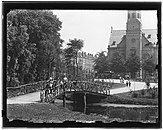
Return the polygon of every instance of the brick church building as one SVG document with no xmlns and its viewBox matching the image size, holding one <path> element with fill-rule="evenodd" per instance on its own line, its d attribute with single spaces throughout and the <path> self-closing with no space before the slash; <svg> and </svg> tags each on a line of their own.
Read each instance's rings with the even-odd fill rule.
<svg viewBox="0 0 163 130">
<path fill-rule="evenodd" d="M 137 55 L 142 61 L 150 58 L 156 65 L 158 62 L 158 54 L 157 35 L 157 29 L 142 29 L 141 16 L 141 12 L 139 11 L 128 11 L 128 14 L 126 26 L 126 30 L 113 30 L 112 26 L 111 29 L 111 33 L 109 41 L 108 50 L 108 57 L 110 61 L 116 51 L 117 52 L 126 60 L 127 60 L 131 52 Z M 139 73 L 139 75 L 142 79 L 143 73 L 142 69 Z"/>
</svg>

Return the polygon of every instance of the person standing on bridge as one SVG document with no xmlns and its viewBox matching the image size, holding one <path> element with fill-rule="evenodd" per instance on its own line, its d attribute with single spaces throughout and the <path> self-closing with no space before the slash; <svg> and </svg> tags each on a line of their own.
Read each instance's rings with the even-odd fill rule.
<svg viewBox="0 0 163 130">
<path fill-rule="evenodd" d="M 63 84 L 64 90 L 66 88 L 68 81 L 68 77 L 67 79 L 66 75 L 65 73 L 63 80 L 64 82 L 64 86 Z"/>
</svg>

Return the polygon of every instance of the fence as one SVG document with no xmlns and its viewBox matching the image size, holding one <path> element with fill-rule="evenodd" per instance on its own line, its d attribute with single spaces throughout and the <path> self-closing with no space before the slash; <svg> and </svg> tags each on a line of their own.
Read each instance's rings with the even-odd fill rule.
<svg viewBox="0 0 163 130">
<path fill-rule="evenodd" d="M 47 81 L 41 81 L 33 83 L 23 85 L 16 87 L 7 87 L 7 98 L 15 97 L 16 96 L 23 95 L 29 93 L 35 92 L 39 90 L 44 89 L 46 86 L 48 82 L 49 84 L 49 80 L 45 80 Z"/>
</svg>

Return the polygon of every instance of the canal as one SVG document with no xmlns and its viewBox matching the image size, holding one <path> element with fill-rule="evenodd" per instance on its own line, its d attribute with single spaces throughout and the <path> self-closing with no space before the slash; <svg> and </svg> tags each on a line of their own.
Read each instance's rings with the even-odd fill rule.
<svg viewBox="0 0 163 130">
<path fill-rule="evenodd" d="M 112 104 L 106 103 L 108 104 L 101 103 L 97 103 L 87 104 L 87 106 L 85 107 L 80 103 L 75 103 L 77 104 L 71 103 L 67 103 L 66 107 L 71 110 L 80 112 L 90 115 L 88 114 L 93 114 L 101 116 L 104 116 L 107 120 L 107 118 L 109 119 L 118 120 L 124 122 L 122 121 L 146 122 L 150 123 L 155 123 L 157 122 L 156 118 L 158 117 L 158 107 L 156 106 L 137 105 Z"/>
</svg>

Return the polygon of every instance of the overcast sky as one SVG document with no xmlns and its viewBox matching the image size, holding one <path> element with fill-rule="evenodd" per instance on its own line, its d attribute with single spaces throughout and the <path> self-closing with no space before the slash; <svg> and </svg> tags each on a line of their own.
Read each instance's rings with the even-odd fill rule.
<svg viewBox="0 0 163 130">
<path fill-rule="evenodd" d="M 53 12 L 59 19 L 62 23 L 62 28 L 60 32 L 61 36 L 61 38 L 66 42 L 62 45 L 65 47 L 66 43 L 70 40 L 68 39 L 73 39 L 75 38 L 84 40 L 84 46 L 82 50 L 88 53 L 95 54 L 98 52 L 103 51 L 107 51 L 107 46 L 108 46 L 111 29 L 111 25 L 112 26 L 114 30 L 126 30 L 127 15 L 127 11 L 119 11 L 93 10 L 53 10 Z M 155 11 L 141 11 L 142 23 L 142 28 L 145 29 L 157 29 L 157 12 Z"/>
</svg>

